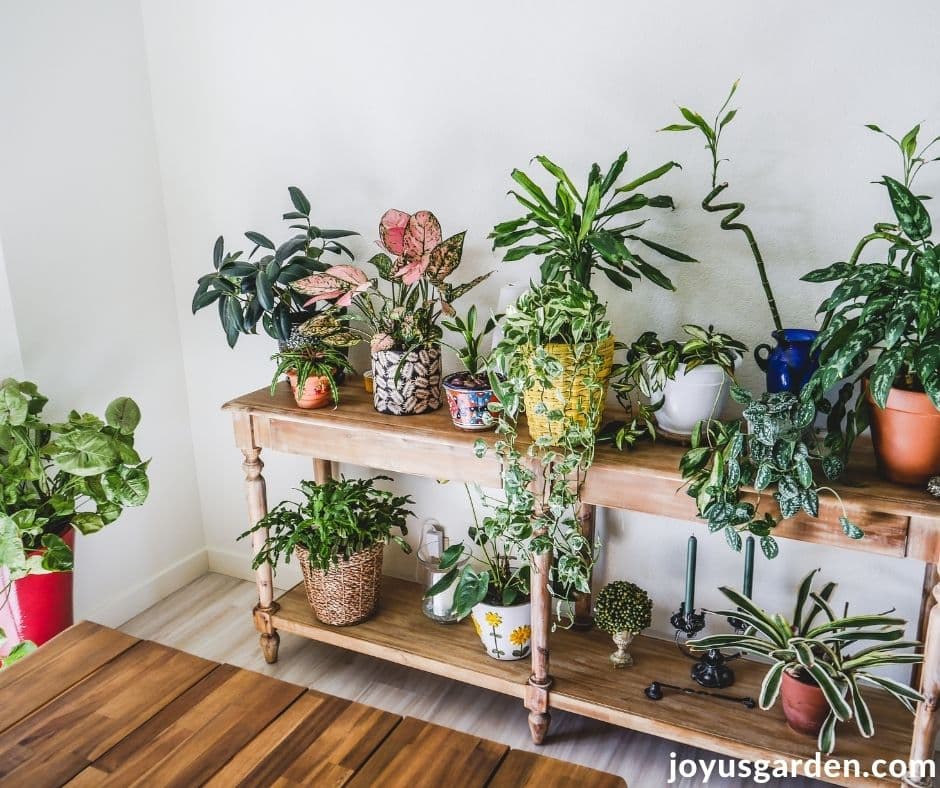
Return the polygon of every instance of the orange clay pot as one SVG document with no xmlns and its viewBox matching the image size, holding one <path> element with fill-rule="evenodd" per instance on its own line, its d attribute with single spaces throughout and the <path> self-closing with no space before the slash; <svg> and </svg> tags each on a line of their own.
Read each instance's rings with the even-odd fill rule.
<svg viewBox="0 0 940 788">
<path fill-rule="evenodd" d="M 306 409 L 313 409 L 325 407 L 332 403 L 332 398 L 328 378 L 321 376 L 310 376 L 306 381 L 302 391 L 298 391 L 297 383 L 298 379 L 296 370 L 288 370 L 287 376 L 298 407 Z"/>
<path fill-rule="evenodd" d="M 876 458 L 881 474 L 892 481 L 907 485 L 924 485 L 930 477 L 940 473 L 940 414 L 926 394 L 892 387 L 883 411 L 874 402 L 869 391 L 865 391 L 871 407 L 871 429 Z"/>
<path fill-rule="evenodd" d="M 830 708 L 821 690 L 817 684 L 802 680 L 784 671 L 781 688 L 781 698 L 784 715 L 790 728 L 798 733 L 808 736 L 817 736 L 830 711 Z"/>
</svg>

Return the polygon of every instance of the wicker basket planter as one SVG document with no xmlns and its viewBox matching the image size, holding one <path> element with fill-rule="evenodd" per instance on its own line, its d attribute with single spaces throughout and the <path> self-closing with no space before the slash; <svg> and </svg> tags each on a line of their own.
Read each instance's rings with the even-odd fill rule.
<svg viewBox="0 0 940 788">
<path fill-rule="evenodd" d="M 563 366 L 563 372 L 552 380 L 552 387 L 534 386 L 523 393 L 529 432 L 533 441 L 547 435 L 554 440 L 561 436 L 561 426 L 559 422 L 551 422 L 546 414 L 551 411 L 561 409 L 567 417 L 577 422 L 583 422 L 583 414 L 597 408 L 598 418 L 595 427 L 599 426 L 613 362 L 615 343 L 613 336 L 609 336 L 596 346 L 602 360 L 598 378 L 602 384 L 602 389 L 590 394 L 584 386 L 584 370 L 576 363 L 570 345 L 549 343 L 545 347 L 549 354 L 559 360 Z M 545 413 L 536 413 L 537 407 L 542 402 L 545 406 Z"/>
<path fill-rule="evenodd" d="M 332 566 L 327 572 L 310 565 L 308 551 L 300 547 L 296 548 L 295 553 L 301 565 L 306 595 L 316 617 L 325 624 L 336 626 L 345 626 L 358 623 L 370 617 L 377 607 L 381 581 L 384 543 L 379 542 L 371 547 L 354 554 L 350 558 Z"/>
</svg>

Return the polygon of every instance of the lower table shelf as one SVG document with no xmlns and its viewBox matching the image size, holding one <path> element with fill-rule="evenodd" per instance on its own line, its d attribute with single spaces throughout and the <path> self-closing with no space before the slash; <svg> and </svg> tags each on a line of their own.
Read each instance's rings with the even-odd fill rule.
<svg viewBox="0 0 940 788">
<path fill-rule="evenodd" d="M 814 759 L 815 740 L 795 734 L 788 728 L 779 707 L 766 712 L 729 702 L 668 692 L 661 701 L 650 701 L 642 692 L 653 680 L 683 686 L 692 684 L 689 677 L 690 661 L 669 641 L 639 636 L 630 648 L 636 665 L 626 670 L 615 669 L 607 658 L 614 648 L 609 636 L 599 631 L 580 632 L 560 630 L 552 634 L 550 706 L 559 709 L 728 755 L 751 760 Z M 390 577 L 384 577 L 379 610 L 372 619 L 344 629 L 324 625 L 314 617 L 300 584 L 277 599 L 279 608 L 272 618 L 274 628 L 523 699 L 529 674 L 529 661 L 503 662 L 488 658 L 470 624 L 438 625 L 423 616 L 420 603 L 422 590 L 418 584 Z M 865 777 L 875 759 L 908 759 L 914 718 L 886 693 L 873 690 L 866 693 L 876 725 L 875 738 L 865 741 L 851 722 L 839 726 L 835 759 L 857 759 L 860 764 L 860 777 L 840 776 L 837 784 L 853 786 L 896 786 L 899 780 Z M 744 659 L 733 663 L 737 681 L 727 693 L 756 698 L 764 671 L 761 665 Z"/>
</svg>

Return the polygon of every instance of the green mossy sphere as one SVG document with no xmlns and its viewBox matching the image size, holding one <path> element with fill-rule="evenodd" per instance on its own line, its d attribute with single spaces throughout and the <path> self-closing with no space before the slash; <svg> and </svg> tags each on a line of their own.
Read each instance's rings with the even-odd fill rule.
<svg viewBox="0 0 940 788">
<path fill-rule="evenodd" d="M 601 630 L 611 634 L 625 631 L 634 634 L 638 634 L 651 625 L 652 601 L 647 592 L 633 583 L 625 581 L 614 581 L 605 586 L 599 594 L 596 601 L 594 615 L 596 625 Z"/>
</svg>

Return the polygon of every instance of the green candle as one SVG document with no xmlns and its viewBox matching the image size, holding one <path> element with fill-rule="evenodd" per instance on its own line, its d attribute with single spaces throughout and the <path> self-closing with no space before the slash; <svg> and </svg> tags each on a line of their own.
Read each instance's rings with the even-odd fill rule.
<svg viewBox="0 0 940 788">
<path fill-rule="evenodd" d="M 747 537 L 745 544 L 744 576 L 743 581 L 743 595 L 749 599 L 751 598 L 753 589 L 753 570 L 755 546 L 755 539 L 752 535 Z"/>
<path fill-rule="evenodd" d="M 686 581 L 685 596 L 685 614 L 688 615 L 692 613 L 694 609 L 695 578 L 696 568 L 697 540 L 695 536 L 691 535 L 688 540 L 687 551 Z"/>
</svg>

